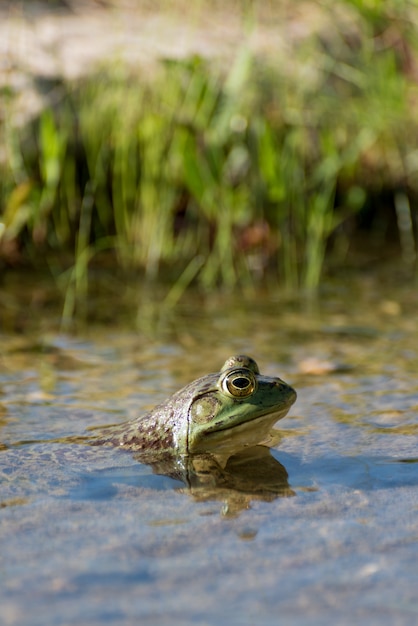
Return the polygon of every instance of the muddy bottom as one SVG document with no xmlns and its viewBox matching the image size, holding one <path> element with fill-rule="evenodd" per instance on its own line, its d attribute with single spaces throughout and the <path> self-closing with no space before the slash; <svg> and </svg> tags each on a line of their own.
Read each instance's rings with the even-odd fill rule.
<svg viewBox="0 0 418 626">
<path fill-rule="evenodd" d="M 0 351 L 0 620 L 3 625 L 120 624 L 306 624 L 412 624 L 418 616 L 418 447 L 418 336 L 415 294 L 366 281 L 341 292 L 330 288 L 313 311 L 267 296 L 237 301 L 220 297 L 208 303 L 190 299 L 158 334 L 121 327 L 92 327 L 76 336 L 39 332 L 28 335 L 2 334 Z M 230 462 L 227 480 L 218 481 L 219 468 L 206 466 L 174 478 L 117 449 L 85 446 L 67 439 L 86 434 L 86 428 L 120 422 L 139 415 L 194 378 L 219 369 L 228 355 L 245 352 L 256 358 L 263 373 L 280 376 L 296 388 L 299 398 L 287 417 L 276 425 L 280 430 L 271 449 L 256 449 Z"/>
</svg>

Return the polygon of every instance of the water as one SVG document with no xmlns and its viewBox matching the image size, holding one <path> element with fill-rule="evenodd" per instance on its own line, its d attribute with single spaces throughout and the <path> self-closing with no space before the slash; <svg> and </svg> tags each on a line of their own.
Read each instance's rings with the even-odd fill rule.
<svg viewBox="0 0 418 626">
<path fill-rule="evenodd" d="M 41 329 L 1 336 L 0 391 L 0 623 L 6 625 L 191 624 L 195 625 L 230 624 L 409 624 L 417 620 L 418 556 L 418 356 L 417 297 L 412 291 L 366 279 L 342 289 L 330 285 L 315 310 L 269 297 L 237 301 L 225 296 L 204 302 L 191 299 L 152 333 L 119 325 L 93 326 L 73 336 L 56 333 L 44 318 Z M 66 437 L 85 434 L 86 427 L 119 422 L 140 414 L 193 378 L 218 369 L 230 354 L 245 352 L 256 358 L 263 373 L 279 375 L 298 390 L 298 402 L 280 424 L 280 438 L 273 448 L 252 459 L 238 459 L 230 465 L 231 482 L 220 485 L 209 471 L 208 485 L 183 483 L 178 477 L 158 474 L 129 454 L 107 448 L 92 448 L 64 441 Z M 252 461 L 250 481 L 242 472 Z"/>
</svg>

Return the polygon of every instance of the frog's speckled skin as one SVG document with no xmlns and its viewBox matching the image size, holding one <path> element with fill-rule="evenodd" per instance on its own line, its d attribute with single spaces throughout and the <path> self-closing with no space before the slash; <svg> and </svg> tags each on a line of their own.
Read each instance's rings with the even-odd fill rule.
<svg viewBox="0 0 418 626">
<path fill-rule="evenodd" d="M 265 439 L 275 422 L 284 417 L 296 399 L 296 392 L 280 378 L 262 376 L 255 361 L 247 356 L 240 355 L 228 358 L 220 373 L 207 375 L 189 384 L 177 392 L 173 396 L 141 418 L 116 426 L 103 429 L 95 439 L 94 444 L 113 444 L 132 451 L 156 452 L 160 451 L 178 454 L 190 454 L 206 452 L 231 452 L 259 443 Z"/>
</svg>

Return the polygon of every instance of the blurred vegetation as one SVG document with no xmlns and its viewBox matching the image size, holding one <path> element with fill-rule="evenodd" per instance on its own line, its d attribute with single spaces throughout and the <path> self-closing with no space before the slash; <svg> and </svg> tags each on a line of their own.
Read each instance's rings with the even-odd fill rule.
<svg viewBox="0 0 418 626">
<path fill-rule="evenodd" d="M 367 227 L 367 253 L 383 257 L 391 244 L 408 267 L 415 268 L 418 184 L 417 25 L 410 16 L 411 3 L 352 0 L 344 3 L 352 13 L 349 27 L 306 39 L 286 65 L 253 57 L 244 45 L 228 69 L 197 57 L 183 61 L 165 60 L 151 79 L 138 76 L 116 62 L 80 83 L 62 85 L 59 103 L 47 109 L 26 128 L 15 128 L 4 115 L 1 139 L 6 157 L 0 163 L 0 256 L 4 265 L 28 264 L 36 268 L 47 265 L 64 291 L 66 316 L 71 317 L 89 292 L 89 269 L 95 265 L 145 277 L 149 282 L 165 280 L 171 285 L 166 302 L 174 305 L 191 282 L 207 289 L 255 285 L 266 277 L 291 290 L 316 291 L 325 267 L 346 264 L 363 228 Z"/>
</svg>

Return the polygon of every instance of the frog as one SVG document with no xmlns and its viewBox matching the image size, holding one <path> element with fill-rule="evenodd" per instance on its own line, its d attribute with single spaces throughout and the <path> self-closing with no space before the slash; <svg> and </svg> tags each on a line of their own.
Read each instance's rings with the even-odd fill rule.
<svg viewBox="0 0 418 626">
<path fill-rule="evenodd" d="M 142 454 L 156 454 L 160 452 L 173 455 L 230 454 L 261 443 L 267 439 L 274 424 L 285 416 L 296 400 L 296 391 L 280 378 L 262 375 L 256 360 L 246 355 L 236 355 L 228 358 L 217 373 L 208 374 L 191 382 L 143 416 L 118 425 L 102 428 L 101 432 L 96 432 L 93 445 L 115 445 L 122 449 Z"/>
<path fill-rule="evenodd" d="M 141 464 L 149 465 L 153 473 L 174 479 L 177 490 L 188 493 L 197 501 L 223 500 L 222 514 L 234 515 L 247 508 L 254 499 L 269 501 L 278 497 L 286 497 L 295 495 L 289 484 L 287 470 L 270 451 L 278 440 L 271 430 L 275 423 L 286 415 L 296 399 L 296 391 L 280 378 L 261 375 L 257 364 L 253 358 L 243 355 L 229 357 L 218 373 L 206 375 L 185 386 L 164 402 L 141 417 L 112 426 L 88 427 L 84 434 L 40 440 L 26 440 L 0 445 L 0 481 L 9 486 L 10 499 L 6 501 L 4 487 L 1 507 L 23 501 L 37 490 L 41 493 L 57 489 L 61 495 L 68 482 L 69 493 L 76 498 L 81 479 L 91 480 L 95 473 L 92 469 L 82 472 L 87 461 L 90 469 L 91 457 L 85 452 L 89 447 L 104 446 L 99 456 L 102 460 L 108 452 L 105 446 L 114 446 L 109 455 L 111 472 L 120 448 Z M 73 472 L 63 472 L 57 484 L 56 467 L 76 467 L 74 474 L 80 478 L 72 483 Z M 36 480 L 23 481 L 22 475 L 32 476 L 36 467 Z M 102 472 L 107 471 L 106 464 L 104 469 L 96 469 L 102 483 Z"/>
</svg>

